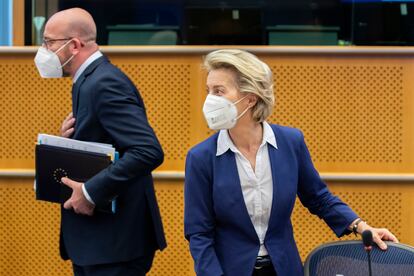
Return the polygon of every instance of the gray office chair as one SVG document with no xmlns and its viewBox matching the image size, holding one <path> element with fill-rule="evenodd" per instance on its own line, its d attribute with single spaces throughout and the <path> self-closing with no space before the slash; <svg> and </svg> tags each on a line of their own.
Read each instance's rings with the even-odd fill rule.
<svg viewBox="0 0 414 276">
<path fill-rule="evenodd" d="M 177 32 L 175 31 L 169 30 L 165 30 L 163 31 L 159 31 L 154 33 L 149 40 L 148 44 L 151 45 L 176 45 L 177 43 Z"/>
<path fill-rule="evenodd" d="M 107 26 L 108 34 L 108 45 L 176 45 L 178 41 L 178 36 L 179 26 L 156 26 L 152 24 L 140 24 L 138 25 L 121 25 Z"/>
<path fill-rule="evenodd" d="M 362 241 L 340 241 L 321 245 L 312 251 L 307 258 L 304 266 L 305 276 L 367 276 L 369 275 L 368 261 L 368 257 L 365 251 Z M 388 247 L 387 251 L 383 251 L 374 245 L 371 254 L 372 276 L 410 276 L 414 275 L 414 247 L 402 244 L 387 242 Z"/>
</svg>

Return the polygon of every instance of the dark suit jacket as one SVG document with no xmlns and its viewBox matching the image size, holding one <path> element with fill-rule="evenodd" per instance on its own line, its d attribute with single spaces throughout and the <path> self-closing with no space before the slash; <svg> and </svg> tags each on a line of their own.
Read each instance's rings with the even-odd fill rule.
<svg viewBox="0 0 414 276">
<path fill-rule="evenodd" d="M 244 200 L 240 184 L 234 153 L 229 150 L 222 155 L 216 156 L 218 133 L 188 151 L 186 163 L 185 194 L 185 235 L 190 243 L 190 250 L 195 262 L 195 269 L 198 276 L 220 275 L 251 276 L 259 249 L 260 243 L 248 213 Z M 264 242 L 278 275 L 279 276 L 290 276 L 303 275 L 302 265 L 294 239 L 292 225 L 290 219 L 297 195 L 304 206 L 324 220 L 339 237 L 350 232 L 347 228 L 357 216 L 349 207 L 336 197 L 332 195 L 314 167 L 302 134 L 299 130 L 275 125 L 271 125 L 276 137 L 277 149 L 268 143 L 268 150 L 270 159 L 273 183 L 273 198 L 268 228 Z"/>
<path fill-rule="evenodd" d="M 72 105 L 74 117 L 76 118 L 75 130 L 72 139 L 113 144 L 120 154 L 120 159 L 85 183 L 85 187 L 97 207 L 117 198 L 117 211 L 114 215 L 96 211 L 92 217 L 75 214 L 72 210 L 62 209 L 61 232 L 61 254 L 64 259 L 69 258 L 77 265 L 89 265 L 127 261 L 144 255 L 151 254 L 157 249 L 164 249 L 166 245 L 162 224 L 154 190 L 151 172 L 163 162 L 163 152 L 154 132 L 147 120 L 144 104 L 136 88 L 126 75 L 108 61 L 106 57 L 100 57 L 87 67 L 72 88 Z"/>
</svg>

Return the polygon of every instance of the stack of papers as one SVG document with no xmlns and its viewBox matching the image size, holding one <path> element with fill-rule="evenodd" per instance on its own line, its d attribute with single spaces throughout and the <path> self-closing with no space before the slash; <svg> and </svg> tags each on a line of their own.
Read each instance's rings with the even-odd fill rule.
<svg viewBox="0 0 414 276">
<path fill-rule="evenodd" d="M 113 161 L 117 159 L 117 153 L 114 147 L 110 144 L 99 143 L 93 142 L 89 142 L 77 140 L 46 134 L 38 134 L 38 142 L 36 143 L 43 145 L 47 145 L 77 150 L 98 153 L 105 154 L 111 156 L 111 160 Z"/>
</svg>

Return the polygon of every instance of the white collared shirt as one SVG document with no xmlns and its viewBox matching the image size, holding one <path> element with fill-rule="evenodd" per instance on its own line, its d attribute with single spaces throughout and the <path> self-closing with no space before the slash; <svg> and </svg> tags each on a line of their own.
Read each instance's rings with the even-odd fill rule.
<svg viewBox="0 0 414 276">
<path fill-rule="evenodd" d="M 97 51 L 87 58 L 78 69 L 75 74 L 72 80 L 74 84 L 77 81 L 80 76 L 89 65 L 97 59 L 103 55 L 98 49 Z"/>
<path fill-rule="evenodd" d="M 273 184 L 271 167 L 268 149 L 268 143 L 277 149 L 276 139 L 273 130 L 267 122 L 263 122 L 263 139 L 256 156 L 256 168 L 254 172 L 248 159 L 241 154 L 232 141 L 227 130 L 221 130 L 218 137 L 216 156 L 222 155 L 229 149 L 234 152 L 244 200 L 248 213 L 260 241 L 260 248 L 257 256 L 269 255 L 264 245 L 264 240 L 268 227 L 270 216 L 273 197 Z"/>
</svg>

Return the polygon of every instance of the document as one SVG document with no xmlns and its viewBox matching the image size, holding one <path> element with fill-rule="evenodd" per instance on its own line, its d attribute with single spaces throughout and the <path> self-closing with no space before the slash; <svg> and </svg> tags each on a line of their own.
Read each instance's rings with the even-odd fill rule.
<svg viewBox="0 0 414 276">
<path fill-rule="evenodd" d="M 67 177 L 78 182 L 85 182 L 117 160 L 118 154 L 112 145 L 99 143 L 81 141 L 45 134 L 39 134 L 35 152 L 35 157 L 36 175 L 35 179 L 36 183 L 36 199 L 63 204 L 72 195 L 72 190 L 61 182 L 61 177 Z M 116 209 L 116 199 L 103 206 L 96 206 L 96 210 L 106 212 L 115 213 Z"/>
<path fill-rule="evenodd" d="M 38 134 L 38 144 L 48 145 L 60 147 L 65 148 L 75 149 L 83 151 L 99 153 L 110 155 L 113 161 L 117 157 L 116 154 L 115 148 L 110 144 L 99 143 L 93 142 L 89 142 L 77 140 L 46 134 Z"/>
</svg>

